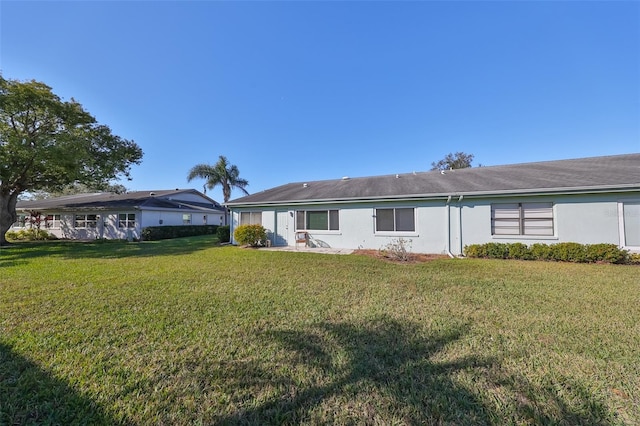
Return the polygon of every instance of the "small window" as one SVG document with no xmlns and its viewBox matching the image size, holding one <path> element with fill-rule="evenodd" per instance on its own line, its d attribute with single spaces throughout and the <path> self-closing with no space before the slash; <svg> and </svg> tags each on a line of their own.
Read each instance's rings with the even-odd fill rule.
<svg viewBox="0 0 640 426">
<path fill-rule="evenodd" d="M 339 230 L 339 210 L 298 210 L 296 213 L 296 230 Z"/>
<path fill-rule="evenodd" d="M 376 232 L 415 232 L 415 208 L 380 208 L 375 210 L 375 216 Z"/>
<path fill-rule="evenodd" d="M 97 228 L 97 214 L 76 214 L 75 217 L 74 228 Z"/>
<path fill-rule="evenodd" d="M 14 228 L 23 228 L 26 226 L 27 216 L 28 215 L 21 214 L 19 216 L 18 214 L 17 220 L 13 225 Z"/>
<path fill-rule="evenodd" d="M 44 224 L 46 229 L 60 229 L 61 221 L 61 215 L 57 214 L 50 214 L 46 215 Z"/>
<path fill-rule="evenodd" d="M 262 225 L 262 212 L 241 212 L 240 215 L 240 225 L 256 225 L 254 224 Z"/>
<path fill-rule="evenodd" d="M 119 214 L 119 228 L 123 229 L 128 228 L 135 228 L 135 214 L 131 213 L 123 213 Z"/>
<path fill-rule="evenodd" d="M 190 225 L 191 223 L 191 214 L 183 214 L 182 217 L 183 221 L 183 225 Z"/>
<path fill-rule="evenodd" d="M 524 235 L 549 236 L 554 236 L 553 212 L 552 203 L 512 203 L 510 204 L 494 204 L 491 208 L 491 217 L 492 235 L 502 235 L 506 236 L 511 235 L 520 236 Z"/>
</svg>

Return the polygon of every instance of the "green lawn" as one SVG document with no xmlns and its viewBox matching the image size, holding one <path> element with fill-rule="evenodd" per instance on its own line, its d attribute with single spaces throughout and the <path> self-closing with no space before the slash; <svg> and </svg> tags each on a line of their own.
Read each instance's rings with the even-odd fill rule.
<svg viewBox="0 0 640 426">
<path fill-rule="evenodd" d="M 65 243 L 21 244 L 0 250 L 0 424 L 169 424 L 588 424 L 640 424 L 640 266 L 566 264 L 537 262 L 444 259 L 418 264 L 394 264 L 363 256 L 259 251 L 234 247 L 216 247 L 211 236 L 148 243 Z"/>
</svg>

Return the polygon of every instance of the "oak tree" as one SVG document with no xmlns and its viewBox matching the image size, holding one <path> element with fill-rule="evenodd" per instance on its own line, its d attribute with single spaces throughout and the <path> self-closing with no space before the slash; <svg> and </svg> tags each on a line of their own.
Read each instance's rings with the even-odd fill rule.
<svg viewBox="0 0 640 426">
<path fill-rule="evenodd" d="M 104 185 L 117 178 L 128 177 L 131 165 L 140 164 L 143 153 L 139 146 L 132 141 L 114 135 L 109 127 L 101 124 L 75 100 L 65 101 L 53 93 L 51 88 L 42 82 L 6 79 L 0 75 L 0 245 L 6 244 L 5 233 L 17 219 L 16 206 L 19 195 L 31 191 L 41 191 L 54 192 L 77 183 L 93 187 Z"/>
<path fill-rule="evenodd" d="M 456 152 L 455 154 L 451 153 L 447 154 L 443 159 L 436 162 L 432 162 L 432 166 L 431 170 L 442 170 L 459 169 L 472 167 L 472 162 L 474 158 L 474 154 L 467 154 L 463 152 Z"/>
</svg>

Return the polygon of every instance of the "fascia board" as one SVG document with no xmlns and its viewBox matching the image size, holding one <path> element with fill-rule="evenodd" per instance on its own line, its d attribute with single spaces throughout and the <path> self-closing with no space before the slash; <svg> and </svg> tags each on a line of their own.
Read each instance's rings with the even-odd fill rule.
<svg viewBox="0 0 640 426">
<path fill-rule="evenodd" d="M 640 191 L 640 184 L 630 184 L 613 187 L 593 186 L 558 188 L 541 188 L 520 190 L 488 191 L 454 192 L 391 196 L 369 197 L 359 197 L 336 199 L 318 199 L 296 200 L 287 200 L 270 202 L 228 203 L 223 205 L 230 208 L 257 207 L 263 206 L 268 207 L 290 205 L 319 204 L 338 204 L 392 201 L 430 201 L 446 199 L 450 196 L 463 196 L 471 198 L 503 197 L 520 196 L 567 195 L 599 193 L 614 193 L 627 192 L 630 190 L 636 190 Z"/>
</svg>

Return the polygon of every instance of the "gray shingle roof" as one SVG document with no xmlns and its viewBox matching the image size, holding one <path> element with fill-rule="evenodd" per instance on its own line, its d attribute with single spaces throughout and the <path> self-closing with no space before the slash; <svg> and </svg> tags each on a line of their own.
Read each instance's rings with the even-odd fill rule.
<svg viewBox="0 0 640 426">
<path fill-rule="evenodd" d="M 18 201 L 17 210 L 50 210 L 55 209 L 64 210 L 83 209 L 92 210 L 130 209 L 149 208 L 162 208 L 173 209 L 183 207 L 199 210 L 206 209 L 224 210 L 223 206 L 195 190 L 190 189 L 174 190 L 136 191 L 123 194 L 105 193 L 97 193 L 79 194 L 40 200 Z M 174 196 L 178 196 L 187 193 L 198 194 L 211 202 L 196 202 L 168 199 Z"/>
<path fill-rule="evenodd" d="M 355 178 L 290 183 L 230 201 L 227 205 L 232 206 L 328 201 L 408 198 L 423 197 L 427 198 L 451 195 L 480 195 L 519 194 L 586 191 L 600 191 L 622 189 L 633 189 L 640 190 L 640 153 L 621 155 L 563 160 L 450 170 L 443 173 L 435 171 Z"/>
</svg>

